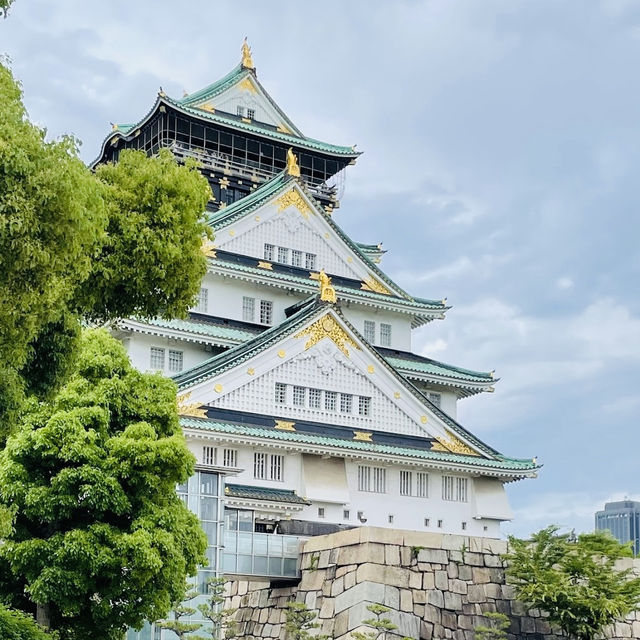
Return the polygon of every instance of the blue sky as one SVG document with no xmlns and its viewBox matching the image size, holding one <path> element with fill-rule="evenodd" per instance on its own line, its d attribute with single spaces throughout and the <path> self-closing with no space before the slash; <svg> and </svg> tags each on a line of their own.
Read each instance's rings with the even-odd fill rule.
<svg viewBox="0 0 640 640">
<path fill-rule="evenodd" d="M 340 144 L 357 144 L 364 154 L 348 172 L 345 195 L 335 219 L 358 241 L 383 243 L 388 252 L 381 266 L 415 296 L 447 299 L 453 306 L 446 319 L 416 331 L 413 350 L 464 367 L 492 370 L 501 378 L 495 393 L 461 401 L 460 418 L 465 425 L 509 456 L 537 456 L 545 466 L 537 480 L 517 483 L 508 488 L 517 519 L 504 530 L 522 535 L 553 522 L 583 531 L 593 527 L 593 514 L 608 498 L 640 497 L 640 224 L 638 215 L 640 175 L 640 3 L 620 0 L 437 2 L 217 2 L 17 0 L 8 19 L 0 22 L 0 52 L 6 53 L 23 85 L 30 116 L 54 136 L 71 132 L 83 141 L 83 158 L 92 161 L 112 122 L 134 122 L 149 110 L 160 84 L 171 96 L 198 89 L 223 75 L 238 62 L 242 38 L 248 36 L 261 82 L 306 135 Z"/>
</svg>

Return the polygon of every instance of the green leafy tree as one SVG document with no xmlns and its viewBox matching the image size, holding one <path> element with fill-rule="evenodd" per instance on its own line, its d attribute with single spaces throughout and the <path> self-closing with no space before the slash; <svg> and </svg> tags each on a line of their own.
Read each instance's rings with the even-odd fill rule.
<svg viewBox="0 0 640 640">
<path fill-rule="evenodd" d="M 75 372 L 58 394 L 47 402 L 31 402 L 20 429 L 9 438 L 0 458 L 0 505 L 12 510 L 14 527 L 0 546 L 0 595 L 8 603 L 27 612 L 37 611 L 39 621 L 59 631 L 63 640 L 120 640 L 127 626 L 140 627 L 145 619 L 153 620 L 165 617 L 172 603 L 180 599 L 186 574 L 195 574 L 197 564 L 203 563 L 206 538 L 196 518 L 176 495 L 175 486 L 193 474 L 194 458 L 187 448 L 178 423 L 175 383 L 158 375 L 144 374 L 133 369 L 122 345 L 101 329 L 84 333 Z"/>
<path fill-rule="evenodd" d="M 496 612 L 488 612 L 483 614 L 486 619 L 487 617 L 488 624 L 476 626 L 474 630 L 476 639 L 479 640 L 506 640 L 507 636 L 507 630 L 510 626 L 510 622 L 508 616 L 504 614 Z"/>
<path fill-rule="evenodd" d="M 207 602 L 202 604 L 198 605 L 198 609 L 205 619 L 209 620 L 212 623 L 209 632 L 213 640 L 218 640 L 221 636 L 226 640 L 231 640 L 236 637 L 238 630 L 237 623 L 232 617 L 237 609 L 224 609 L 223 606 L 225 599 L 225 577 L 217 577 L 209 580 L 208 585 L 208 592 L 209 596 Z"/>
<path fill-rule="evenodd" d="M 183 584 L 182 595 L 173 603 L 171 613 L 174 619 L 167 619 L 155 624 L 161 628 L 171 630 L 179 640 L 204 640 L 203 636 L 194 635 L 195 632 L 202 628 L 202 623 L 194 622 L 187 622 L 180 619 L 191 616 L 196 612 L 196 608 L 190 607 L 187 603 L 198 596 L 197 591 L 190 589 L 190 585 L 186 582 Z"/>
<path fill-rule="evenodd" d="M 13 2 L 13 0 L 0 0 L 0 17 L 4 17 L 6 18 L 8 11 Z"/>
<path fill-rule="evenodd" d="M 39 625 L 35 621 L 32 617 L 22 612 L 10 609 L 0 604 L 0 638 L 3 640 L 58 640 L 58 635 L 55 633 L 48 633 Z"/>
<path fill-rule="evenodd" d="M 16 423 L 27 394 L 45 399 L 55 392 L 70 373 L 78 346 L 81 318 L 102 321 L 128 315 L 173 317 L 185 315 L 193 302 L 207 263 L 200 249 L 202 238 L 210 232 L 202 217 L 210 191 L 207 181 L 191 163 L 181 167 L 167 150 L 150 159 L 143 152 L 123 151 L 119 165 L 102 165 L 93 174 L 78 157 L 78 140 L 68 136 L 55 141 L 46 141 L 45 131 L 29 122 L 22 100 L 22 91 L 6 65 L 0 63 L 0 328 L 0 448 Z"/>
<path fill-rule="evenodd" d="M 582 534 L 577 537 L 567 534 L 558 534 L 558 527 L 551 526 L 533 535 L 530 541 L 509 537 L 510 552 L 503 557 L 508 564 L 507 574 L 515 587 L 518 600 L 549 613 L 549 621 L 559 627 L 568 636 L 581 640 L 591 640 L 608 625 L 640 607 L 640 578 L 634 578 L 630 569 L 619 570 L 614 567 L 618 560 L 632 556 L 630 545 L 621 544 L 605 532 Z"/>
<path fill-rule="evenodd" d="M 316 634 L 311 631 L 317 629 L 322 625 L 316 621 L 317 613 L 310 611 L 304 603 L 300 602 L 288 602 L 286 609 L 286 616 L 285 629 L 288 635 L 291 640 L 329 640 L 330 636 L 323 634 Z"/>
</svg>

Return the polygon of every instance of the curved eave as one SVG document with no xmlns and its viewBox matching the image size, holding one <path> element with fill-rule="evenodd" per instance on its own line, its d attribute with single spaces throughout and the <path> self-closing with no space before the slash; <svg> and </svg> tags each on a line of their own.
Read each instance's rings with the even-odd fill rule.
<svg viewBox="0 0 640 640">
<path fill-rule="evenodd" d="M 91 168 L 95 167 L 104 156 L 107 146 L 117 138 L 128 141 L 135 137 L 137 131 L 153 117 L 161 106 L 168 107 L 185 115 L 197 118 L 204 122 L 213 122 L 221 126 L 234 130 L 285 143 L 295 147 L 318 152 L 337 158 L 355 160 L 362 152 L 357 152 L 351 147 L 342 147 L 325 143 L 309 138 L 286 134 L 261 128 L 261 127 L 230 119 L 216 113 L 214 114 L 194 107 L 182 105 L 177 101 L 165 96 L 158 95 L 155 102 L 147 114 L 134 125 L 125 132 L 117 129 L 108 134 L 102 143 L 99 156 L 90 164 Z"/>
<path fill-rule="evenodd" d="M 186 417 L 182 416 L 180 420 L 185 435 L 202 439 L 214 439 L 218 441 L 253 446 L 264 446 L 267 439 L 271 448 L 325 456 L 329 450 L 332 456 L 360 460 L 385 462 L 432 469 L 472 473 L 482 476 L 494 477 L 509 481 L 535 477 L 540 466 L 530 460 L 512 460 L 501 456 L 496 459 L 488 459 L 477 456 L 469 456 L 415 449 L 409 450 L 389 445 L 381 445 L 357 441 L 339 441 L 309 434 L 277 431 L 216 422 L 203 418 Z"/>
<path fill-rule="evenodd" d="M 447 387 L 451 387 L 455 389 L 457 395 L 462 398 L 469 397 L 484 392 L 494 393 L 494 385 L 498 380 L 494 380 L 485 383 L 483 382 L 469 381 L 458 378 L 420 372 L 410 369 L 393 365 L 404 377 L 409 379 Z"/>
</svg>

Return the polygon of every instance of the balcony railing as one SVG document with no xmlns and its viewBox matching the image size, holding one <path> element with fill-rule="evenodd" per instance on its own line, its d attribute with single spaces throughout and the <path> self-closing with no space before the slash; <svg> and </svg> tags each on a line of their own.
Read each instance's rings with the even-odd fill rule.
<svg viewBox="0 0 640 640">
<path fill-rule="evenodd" d="M 295 578 L 300 576 L 299 559 L 300 544 L 307 539 L 295 536 L 239 531 L 225 531 L 224 536 L 224 547 L 222 555 L 222 566 L 221 571 L 226 575 L 233 574 L 279 578 Z"/>
</svg>

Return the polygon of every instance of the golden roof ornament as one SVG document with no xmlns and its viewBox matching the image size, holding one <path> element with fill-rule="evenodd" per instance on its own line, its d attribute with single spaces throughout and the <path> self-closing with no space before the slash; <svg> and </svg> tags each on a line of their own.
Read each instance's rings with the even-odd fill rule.
<svg viewBox="0 0 640 640">
<path fill-rule="evenodd" d="M 320 288 L 320 300 L 332 303 L 336 303 L 337 299 L 335 289 L 331 285 L 331 278 L 322 270 L 318 273 L 318 277 Z"/>
<path fill-rule="evenodd" d="M 255 68 L 254 65 L 251 54 L 251 50 L 247 42 L 247 38 L 245 37 L 242 47 L 242 61 L 241 63 L 243 68 L 252 70 Z"/>
<path fill-rule="evenodd" d="M 286 170 L 287 174 L 296 177 L 300 177 L 300 169 L 297 160 L 296 156 L 293 152 L 292 148 L 289 148 L 287 152 L 287 161 Z"/>
</svg>

